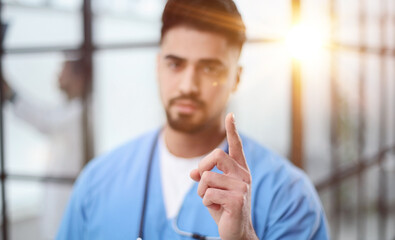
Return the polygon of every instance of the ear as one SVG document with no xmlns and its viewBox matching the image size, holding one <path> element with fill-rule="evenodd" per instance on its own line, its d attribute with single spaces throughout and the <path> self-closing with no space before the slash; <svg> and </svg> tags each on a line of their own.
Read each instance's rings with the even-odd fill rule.
<svg viewBox="0 0 395 240">
<path fill-rule="evenodd" d="M 232 93 L 236 92 L 237 89 L 241 79 L 241 75 L 243 70 L 243 67 L 242 66 L 238 66 L 237 69 L 236 77 L 236 81 L 232 89 Z"/>
</svg>

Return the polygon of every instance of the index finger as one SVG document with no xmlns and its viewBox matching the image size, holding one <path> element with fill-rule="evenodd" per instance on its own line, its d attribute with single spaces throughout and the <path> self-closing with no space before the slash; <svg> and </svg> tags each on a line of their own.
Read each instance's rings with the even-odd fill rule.
<svg viewBox="0 0 395 240">
<path fill-rule="evenodd" d="M 236 128 L 236 125 L 233 113 L 228 113 L 227 117 L 226 115 L 225 123 L 227 140 L 229 148 L 229 156 L 234 159 L 242 166 L 248 169 L 248 168 L 244 155 L 242 143 L 239 135 Z"/>
</svg>

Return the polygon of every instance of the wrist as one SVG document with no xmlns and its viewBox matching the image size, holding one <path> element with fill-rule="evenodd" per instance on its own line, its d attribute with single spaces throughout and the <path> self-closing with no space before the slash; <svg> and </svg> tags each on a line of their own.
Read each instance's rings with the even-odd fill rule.
<svg viewBox="0 0 395 240">
<path fill-rule="evenodd" d="M 259 239 L 256 234 L 252 224 L 251 221 L 242 239 L 245 240 L 259 240 Z"/>
</svg>

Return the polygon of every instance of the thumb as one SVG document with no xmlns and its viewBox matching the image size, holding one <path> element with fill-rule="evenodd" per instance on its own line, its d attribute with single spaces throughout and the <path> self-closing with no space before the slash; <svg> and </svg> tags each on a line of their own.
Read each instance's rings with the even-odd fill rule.
<svg viewBox="0 0 395 240">
<path fill-rule="evenodd" d="M 227 140 L 229 147 L 229 156 L 236 160 L 238 163 L 245 167 L 247 166 L 244 156 L 241 139 L 237 131 L 236 126 L 234 115 L 233 113 L 228 113 L 225 120 L 225 124 L 226 130 Z"/>
</svg>

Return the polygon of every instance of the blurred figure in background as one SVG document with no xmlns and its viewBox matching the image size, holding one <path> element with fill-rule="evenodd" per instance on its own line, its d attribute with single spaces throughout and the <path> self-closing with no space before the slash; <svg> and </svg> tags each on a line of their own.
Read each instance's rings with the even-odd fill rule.
<svg viewBox="0 0 395 240">
<path fill-rule="evenodd" d="M 83 146 L 82 129 L 83 103 L 82 98 L 86 89 L 86 81 L 84 75 L 83 63 L 81 59 L 68 59 L 64 62 L 63 67 L 59 74 L 58 83 L 60 89 L 66 96 L 67 101 L 62 105 L 57 107 L 50 107 L 35 101 L 27 96 L 21 94 L 9 86 L 7 82 L 3 80 L 3 92 L 2 96 L 12 104 L 12 108 L 15 115 L 42 133 L 48 136 L 50 140 L 49 156 L 49 160 L 46 166 L 46 174 L 55 177 L 76 177 L 83 166 Z M 45 239 L 54 239 L 61 216 L 69 198 L 71 187 L 60 184 L 48 182 L 45 186 L 41 225 L 42 234 Z"/>
</svg>

